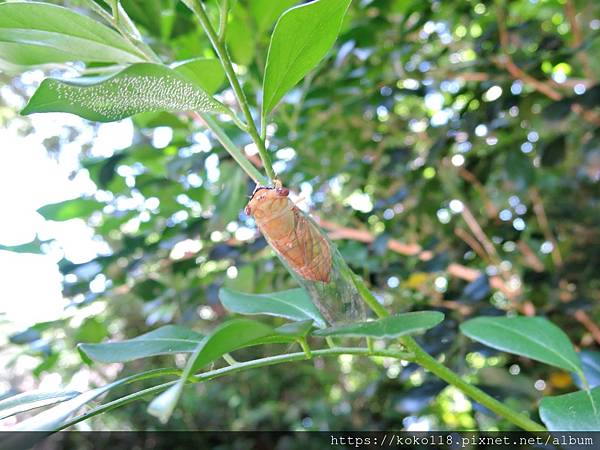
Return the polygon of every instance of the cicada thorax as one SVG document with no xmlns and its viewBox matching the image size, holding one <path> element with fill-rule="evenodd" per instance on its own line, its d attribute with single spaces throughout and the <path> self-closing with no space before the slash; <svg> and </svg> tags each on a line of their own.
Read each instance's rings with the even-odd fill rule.
<svg viewBox="0 0 600 450">
<path fill-rule="evenodd" d="M 271 188 L 259 187 L 254 193 L 245 211 L 254 217 L 258 227 L 273 248 L 278 252 L 294 271 L 306 280 L 328 283 L 330 279 L 332 260 L 329 244 L 315 224 L 306 217 L 288 198 L 289 191 L 284 188 Z"/>
</svg>

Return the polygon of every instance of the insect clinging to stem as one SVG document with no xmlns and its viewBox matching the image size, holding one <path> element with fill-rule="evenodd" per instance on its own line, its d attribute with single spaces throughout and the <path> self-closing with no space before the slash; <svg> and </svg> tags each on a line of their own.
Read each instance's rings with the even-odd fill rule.
<svg viewBox="0 0 600 450">
<path fill-rule="evenodd" d="M 245 210 L 246 214 L 250 215 L 254 218 L 259 229 L 268 242 L 309 293 L 327 320 L 332 323 L 350 320 L 364 315 L 364 306 L 348 273 L 349 269 L 335 248 L 328 240 L 316 224 L 289 199 L 289 189 L 282 186 L 281 182 L 276 181 L 273 187 L 257 186 Z"/>
<path fill-rule="evenodd" d="M 332 262 L 328 243 L 320 231 L 289 199 L 289 190 L 278 183 L 275 188 L 257 187 L 246 209 L 246 213 L 253 216 L 260 230 L 274 248 L 299 275 L 308 280 L 313 281 L 329 282 Z"/>
</svg>

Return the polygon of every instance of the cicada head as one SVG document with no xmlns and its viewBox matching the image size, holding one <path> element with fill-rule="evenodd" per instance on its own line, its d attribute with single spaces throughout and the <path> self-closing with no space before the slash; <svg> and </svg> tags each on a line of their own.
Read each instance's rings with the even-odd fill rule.
<svg viewBox="0 0 600 450">
<path fill-rule="evenodd" d="M 286 188 L 280 187 L 275 188 L 259 186 L 254 192 L 248 204 L 245 209 L 246 214 L 251 215 L 258 221 L 271 217 L 277 217 L 290 209 L 288 196 L 290 191 Z"/>
</svg>

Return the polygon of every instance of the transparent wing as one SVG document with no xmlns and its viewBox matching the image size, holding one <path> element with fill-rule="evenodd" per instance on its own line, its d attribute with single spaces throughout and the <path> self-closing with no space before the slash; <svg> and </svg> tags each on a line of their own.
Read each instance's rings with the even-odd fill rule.
<svg viewBox="0 0 600 450">
<path fill-rule="evenodd" d="M 295 226 L 288 236 L 275 240 L 266 235 L 265 237 L 280 259 L 301 286 L 308 291 L 313 301 L 328 322 L 333 325 L 363 320 L 367 317 L 364 303 L 354 284 L 350 274 L 350 270 L 337 249 L 327 238 L 325 234 L 311 218 L 295 207 L 295 213 L 299 215 Z M 322 276 L 327 273 L 327 277 Z"/>
</svg>

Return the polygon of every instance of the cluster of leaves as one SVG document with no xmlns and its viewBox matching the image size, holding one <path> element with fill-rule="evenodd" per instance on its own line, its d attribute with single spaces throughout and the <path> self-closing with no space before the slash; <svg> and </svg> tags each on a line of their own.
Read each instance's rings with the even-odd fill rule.
<svg viewBox="0 0 600 450">
<path fill-rule="evenodd" d="M 449 366 L 469 377 L 494 396 L 521 409 L 535 410 L 541 393 L 531 388 L 535 379 L 545 380 L 546 394 L 565 394 L 585 374 L 592 389 L 597 386 L 599 353 L 589 350 L 576 354 L 564 334 L 540 318 L 467 318 L 518 312 L 546 316 L 559 325 L 580 348 L 593 346 L 590 331 L 574 318 L 583 313 L 597 323 L 600 288 L 594 271 L 598 264 L 599 124 L 581 118 L 596 113 L 599 88 L 589 74 L 600 73 L 597 62 L 584 56 L 598 46 L 595 32 L 586 30 L 584 43 L 570 45 L 575 36 L 561 2 L 511 1 L 505 20 L 498 4 L 374 0 L 353 5 L 341 24 L 348 1 L 320 1 L 316 15 L 329 18 L 332 25 L 312 34 L 304 28 L 311 15 L 279 21 L 267 52 L 272 27 L 282 12 L 297 2 L 235 1 L 227 25 L 226 42 L 242 77 L 244 91 L 264 119 L 277 105 L 268 134 L 277 172 L 286 183 L 312 195 L 314 209 L 322 217 L 336 217 L 336 223 L 324 223 L 336 236 L 370 242 L 339 241 L 339 248 L 352 268 L 368 279 L 384 304 L 396 313 L 436 308 L 448 317 L 419 340 L 429 353 L 445 356 Z M 228 153 L 189 117 L 173 112 L 191 109 L 220 114 L 239 148 L 251 143 L 235 125 L 236 113 L 224 89 L 225 76 L 188 9 L 178 3 L 128 0 L 121 5 L 141 29 L 152 50 L 171 66 L 147 63 L 147 54 L 115 31 L 77 12 L 48 5 L 21 4 L 20 18 L 40 37 L 36 45 L 0 13 L 2 68 L 79 60 L 102 74 L 113 63 L 128 65 L 103 78 L 43 82 L 24 112 L 65 111 L 96 121 L 111 121 L 134 115 L 134 145 L 103 159 L 82 158 L 82 165 L 98 188 L 97 196 L 46 206 L 39 211 L 47 220 L 85 219 L 112 251 L 80 265 L 63 259 L 64 293 L 78 309 L 99 302 L 107 305 L 102 315 L 87 318 L 79 329 L 67 333 L 67 343 L 92 342 L 79 348 L 85 360 L 109 363 L 136 360 L 123 373 L 141 373 L 156 366 L 136 358 L 184 352 L 193 353 L 180 380 L 154 401 L 159 416 L 172 413 L 163 406 L 177 396 L 193 371 L 234 350 L 247 359 L 272 354 L 273 345 L 318 339 L 308 324 L 295 326 L 236 319 L 214 326 L 229 311 L 245 314 L 267 313 L 323 326 L 315 312 L 299 314 L 278 294 L 259 299 L 231 292 L 268 293 L 294 287 L 289 275 L 274 261 L 264 241 L 250 233 L 251 223 L 241 210 L 252 187 Z M 238 383 L 203 388 L 202 401 L 232 408 L 206 408 L 211 415 L 197 411 L 193 397 L 183 399 L 178 425 L 229 423 L 241 428 L 288 428 L 402 427 L 426 413 L 437 427 L 466 428 L 499 427 L 479 405 L 454 415 L 444 396 L 453 395 L 414 364 L 401 368 L 382 361 L 372 365 L 352 361 L 344 379 L 338 380 L 336 367 L 303 368 L 313 377 L 303 377 L 272 367 L 268 376 L 241 374 Z M 597 427 L 598 389 L 547 398 L 542 404 L 542 418 L 549 428 Z M 332 331 L 332 336 L 398 337 L 413 323 L 404 315 L 394 315 L 402 321 L 365 323 Z M 565 74 L 583 88 L 552 98 L 523 79 L 517 81 L 505 61 L 509 50 L 512 63 L 534 79 L 545 80 Z M 25 350 L 67 325 L 67 321 L 44 323 L 11 338 Z M 58 352 L 50 349 L 39 371 L 64 370 Z M 336 51 L 286 96 L 328 50 L 342 25 Z M 173 135 L 166 147 L 154 148 L 151 137 L 168 126 Z M 55 39 L 54 32 L 82 41 L 67 53 Z M 290 405 L 285 396 L 308 399 L 279 419 L 273 412 Z M 465 335 L 517 358 L 482 347 L 456 334 L 459 322 Z M 149 425 L 140 415 L 128 415 L 135 428 Z M 398 250 L 400 241 L 418 244 L 417 252 Z M 89 401 L 61 391 L 55 400 Z M 216 22 L 219 4 L 207 2 L 209 16 Z M 539 360 L 563 371 L 551 371 L 520 357 Z M 306 66 L 295 70 L 295 50 L 302 53 Z M 599 11 L 587 5 L 582 25 Z M 580 405 L 575 416 L 561 414 L 572 404 Z M 250 383 L 254 391 L 239 395 L 239 385 Z M 117 344 L 97 344 L 108 336 L 123 340 Z M 432 320 L 409 331 L 428 329 L 439 321 Z M 510 37 L 507 48 L 502 42 L 503 25 Z M 145 376 L 132 375 L 143 390 Z M 47 405 L 45 398 L 34 397 L 37 406 Z M 89 287 L 103 281 L 103 292 Z M 508 376 L 508 366 L 523 372 Z M 296 291 L 295 306 L 304 304 Z M 293 11 L 315 12 L 307 6 Z M 52 338 L 50 346 L 65 345 Z M 258 342 L 268 346 L 245 348 Z"/>
</svg>

